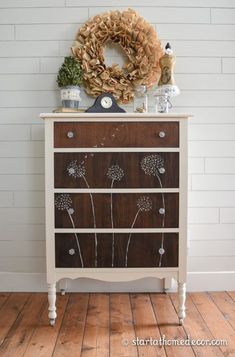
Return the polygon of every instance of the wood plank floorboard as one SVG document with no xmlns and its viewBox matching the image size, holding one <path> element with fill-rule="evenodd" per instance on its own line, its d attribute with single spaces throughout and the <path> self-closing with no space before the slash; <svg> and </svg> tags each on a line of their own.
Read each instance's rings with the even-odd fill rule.
<svg viewBox="0 0 235 357">
<path fill-rule="evenodd" d="M 199 312 L 207 325 L 211 333 L 215 339 L 224 339 L 228 342 L 227 346 L 220 346 L 220 350 L 221 349 L 225 356 L 235 356 L 235 332 L 231 325 L 225 318 L 222 313 L 218 308 L 218 307 L 214 302 L 208 293 L 190 293 L 190 295 Z"/>
<path fill-rule="evenodd" d="M 184 326 L 179 326 L 179 323 L 177 314 L 171 300 L 167 294 L 162 294 L 151 294 L 151 299 L 162 337 L 166 339 L 172 340 L 176 339 L 183 340 L 187 338 L 187 336 L 183 327 Z M 172 357 L 183 357 L 187 356 L 188 357 L 195 356 L 194 352 L 191 346 L 175 346 L 172 344 L 164 346 L 167 352 L 167 356 Z"/>
<path fill-rule="evenodd" d="M 4 340 L 1 346 L 0 352 L 0 356 L 7 357 L 17 357 L 22 356 L 26 350 L 35 328 L 38 325 L 43 306 L 46 300 L 46 294 L 39 293 L 37 294 L 32 294 L 24 305 L 22 310 L 13 324 L 8 334 Z"/>
<path fill-rule="evenodd" d="M 204 339 L 212 340 L 214 338 L 207 326 L 205 322 L 199 313 L 190 296 L 187 294 L 186 305 L 186 312 L 187 318 L 186 318 L 183 326 L 187 336 L 191 339 L 197 340 Z M 198 357 L 222 357 L 223 354 L 219 347 L 213 346 L 204 346 L 203 348 L 200 346 L 193 346 L 194 353 Z M 174 306 L 177 312 L 178 306 L 178 294 L 170 294 L 170 297 Z"/>
<path fill-rule="evenodd" d="M 64 296 L 57 294 L 57 311 L 58 315 L 55 326 L 51 327 L 48 323 L 47 293 L 0 293 L 0 357 L 182 357 L 188 357 L 192 356 L 201 357 L 235 357 L 235 292 L 231 291 L 226 292 L 188 293 L 186 301 L 186 318 L 183 326 L 179 326 L 177 313 L 178 303 L 178 297 L 176 293 L 165 294 L 131 293 L 108 293 L 68 293 Z M 196 340 L 227 339 L 227 346 L 195 346 L 157 345 L 160 338 L 184 340 L 188 338 Z"/>
</svg>

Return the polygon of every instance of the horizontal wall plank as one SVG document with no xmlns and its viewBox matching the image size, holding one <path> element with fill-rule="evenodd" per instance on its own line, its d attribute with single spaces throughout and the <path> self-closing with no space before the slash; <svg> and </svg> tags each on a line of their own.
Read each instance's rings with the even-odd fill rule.
<svg viewBox="0 0 235 357">
<path fill-rule="evenodd" d="M 202 158 L 190 158 L 188 164 L 188 170 L 189 174 L 197 174 L 204 173 L 204 159 Z"/>
<path fill-rule="evenodd" d="M 20 245 L 18 241 L 0 241 L 0 257 L 45 257 L 45 241 L 22 241 L 21 240 Z"/>
<path fill-rule="evenodd" d="M 194 117 L 189 120 L 189 124 L 224 124 L 235 124 L 235 108 L 233 107 L 205 107 L 201 108 L 197 107 L 190 106 L 192 107 L 186 107 L 182 106 L 179 108 L 175 108 L 173 109 L 177 112 L 184 112 L 191 113 Z"/>
<path fill-rule="evenodd" d="M 6 74 L 25 73 L 38 73 L 40 68 L 40 66 L 39 68 L 40 62 L 39 58 L 0 58 L 0 73 Z"/>
<path fill-rule="evenodd" d="M 15 23 L 13 24 L 42 23 L 69 23 L 67 22 L 76 23 L 81 23 L 85 22 L 88 18 L 88 8 L 82 8 L 78 11 L 74 11 L 73 9 L 67 8 L 59 8 L 53 7 L 55 8 L 18 8 L 16 9 L 12 8 L 6 9 L 2 9 L 0 13 L 0 24 L 10 24 Z M 204 20 L 206 17 L 206 9 L 202 11 L 197 13 L 196 12 L 196 16 L 202 15 Z"/>
<path fill-rule="evenodd" d="M 203 140 L 207 141 L 212 140 L 216 141 L 231 140 L 235 140 L 235 125 L 212 125 L 214 126 L 208 125 L 191 125 L 189 129 L 189 140 L 194 140 L 198 141 Z"/>
<path fill-rule="evenodd" d="M 56 75 L 58 71 L 63 62 L 63 57 L 61 56 L 62 57 L 50 58 L 41 58 L 40 61 L 40 72 L 43 73 L 56 73 Z"/>
<path fill-rule="evenodd" d="M 231 91 L 225 90 L 221 91 L 217 90 L 213 91 L 211 90 L 182 90 L 180 95 L 172 100 L 173 106 L 185 106 L 187 102 L 187 107 L 193 107 L 197 106 L 200 107 L 210 107 L 214 106 L 215 107 L 234 107 L 235 105 L 234 99 L 235 91 Z"/>
<path fill-rule="evenodd" d="M 190 1 L 186 0 L 158 0 L 157 3 L 158 6 L 169 7 L 207 7 L 224 7 L 235 8 L 234 0 L 197 0 L 199 1 L 193 0 Z M 97 7 L 97 0 L 88 0 L 83 3 L 79 0 L 66 0 L 66 6 L 76 7 L 89 6 L 93 6 Z M 128 7 L 139 6 L 143 5 L 143 0 L 128 0 Z M 156 6 L 156 0 L 145 0 L 144 6 Z M 110 0 L 103 0 L 100 3 L 100 8 L 110 6 Z M 120 1 L 116 0 L 112 0 L 112 6 L 120 6 Z M 12 1 L 17 1 L 15 0 L 9 0 Z M 6 1 L 8 0 L 1 0 Z M 25 1 L 27 0 L 22 0 Z"/>
<path fill-rule="evenodd" d="M 8 74 L 6 75 L 0 75 L 0 91 L 3 90 L 9 91 L 14 90 L 12 91 L 31 90 L 57 90 L 56 77 L 54 74 Z"/>
<path fill-rule="evenodd" d="M 17 9 L 20 5 L 21 8 L 28 7 L 63 7 L 65 4 L 65 0 L 20 0 L 20 4 L 19 5 L 19 0 L 0 0 L 0 8 L 12 8 L 16 7 Z"/>
<path fill-rule="evenodd" d="M 189 206 L 192 207 L 231 207 L 235 206 L 235 192 L 233 191 L 193 191 L 189 192 Z"/>
<path fill-rule="evenodd" d="M 222 58 L 222 72 L 225 73 L 235 73 L 235 58 L 230 57 L 232 58 Z"/>
<path fill-rule="evenodd" d="M 235 40 L 235 25 L 223 25 L 201 24 L 162 24 L 156 23 L 156 30 L 160 39 L 175 40 L 173 39 L 181 40 Z"/>
<path fill-rule="evenodd" d="M 213 272 L 230 271 L 234 271 L 234 256 L 225 256 L 223 257 L 218 256 L 214 257 L 190 257 L 190 258 L 188 262 L 188 271 L 193 272 Z M 217 289 L 220 290 L 219 286 Z"/>
<path fill-rule="evenodd" d="M 188 56 L 203 57 L 201 56 L 208 57 L 212 57 L 216 56 L 219 57 L 224 56 L 231 57 L 235 56 L 235 48 L 231 45 L 231 41 L 227 41 L 223 40 L 219 41 L 197 40 L 192 41 L 184 40 L 171 40 L 171 44 L 174 49 L 174 53 L 178 56 Z"/>
<path fill-rule="evenodd" d="M 40 106 L 45 107 L 52 107 L 50 106 L 56 107 L 60 104 L 59 97 L 59 93 L 56 91 L 7 91 L 5 92 L 1 91 L 0 94 L 0 106 L 3 107 L 10 107 L 13 103 L 15 107 L 36 107 Z"/>
<path fill-rule="evenodd" d="M 22 190 L 26 191 L 37 190 L 43 190 L 44 188 L 44 175 L 15 175 L 9 175 L 3 174 L 5 175 L 0 175 L 0 184 L 1 190 Z"/>
<path fill-rule="evenodd" d="M 219 9 L 213 9 L 212 7 L 211 12 L 211 21 L 212 23 L 221 24 L 235 24 L 235 10 L 233 9 L 227 9 L 223 8 Z"/>
<path fill-rule="evenodd" d="M 13 175 L 20 174 L 43 174 L 44 172 L 44 158 L 0 158 L 0 175 L 2 174 L 6 175 L 9 174 Z"/>
<path fill-rule="evenodd" d="M 34 140 L 38 140 L 43 141 L 44 139 L 44 125 L 42 124 L 40 125 L 32 125 L 31 128 L 31 139 Z"/>
<path fill-rule="evenodd" d="M 6 225 L 8 224 L 3 224 L 1 225 L 0 236 L 0 240 L 10 241 L 13 240 L 18 241 L 18 244 L 20 244 L 19 240 L 20 241 L 25 240 L 45 240 L 45 225 L 43 224 L 37 225 L 39 224 L 17 224 L 19 225 L 14 224 Z"/>
<path fill-rule="evenodd" d="M 0 108 L 0 123 L 3 124 L 26 124 L 43 123 L 43 121 L 39 116 L 40 112 L 44 112 L 49 111 L 49 112 L 53 109 L 49 107 L 48 108 L 44 107 L 40 108 L 37 107 L 33 108 L 27 108 L 27 110 L 24 109 L 26 108 L 12 107 L 9 107 L 5 108 Z"/>
<path fill-rule="evenodd" d="M 189 156 L 196 157 L 205 157 L 203 156 L 210 157 L 232 157 L 234 156 L 235 148 L 235 142 L 231 141 L 218 141 L 220 142 L 214 141 L 191 141 L 189 144 Z"/>
<path fill-rule="evenodd" d="M 14 26 L 12 25 L 0 25 L 0 40 L 3 41 L 10 40 L 14 40 Z"/>
<path fill-rule="evenodd" d="M 175 69 L 175 73 L 208 73 L 206 74 L 213 73 L 221 73 L 221 58 L 217 57 L 181 57 L 177 56 L 176 61 Z"/>
<path fill-rule="evenodd" d="M 225 256 L 225 258 L 228 254 L 235 257 L 235 240 L 229 240 L 221 239 L 223 240 L 219 240 L 213 241 L 213 242 L 204 240 L 196 241 L 191 241 L 190 246 L 189 252 L 189 256 L 200 257 L 221 257 Z"/>
<path fill-rule="evenodd" d="M 34 273 L 44 273 L 46 270 L 46 261 L 45 257 L 10 257 L 2 256 L 0 260 L 0 272 L 11 272 Z"/>
<path fill-rule="evenodd" d="M 210 23 L 210 9 L 206 8 L 184 8 L 184 12 L 180 8 L 174 7 L 170 8 L 170 7 L 165 8 L 161 7 L 149 7 L 140 6 L 142 7 L 134 6 L 132 7 L 147 20 L 152 23 L 185 23 Z M 100 8 L 96 7 L 91 7 L 89 11 L 89 16 L 94 16 L 103 11 Z M 118 9 L 122 11 L 127 9 L 124 7 L 118 7 L 118 6 L 114 9 Z M 107 6 L 104 11 L 109 10 L 114 10 L 113 7 Z"/>
<path fill-rule="evenodd" d="M 217 191 L 215 190 L 221 191 L 225 190 L 226 191 L 235 191 L 235 175 L 218 175 L 212 174 L 210 175 L 198 175 L 192 176 L 192 190 L 194 190 Z"/>
<path fill-rule="evenodd" d="M 25 25 L 16 25 L 16 40 L 36 40 L 34 41 L 41 40 L 71 40 L 75 39 L 75 37 L 81 24 L 49 24 L 31 25 L 33 24 Z"/>
<path fill-rule="evenodd" d="M 0 141 L 25 141 L 30 140 L 30 126 L 26 125 L 0 125 Z"/>
<path fill-rule="evenodd" d="M 12 224 L 13 221 L 15 225 L 16 224 L 44 224 L 45 220 L 45 216 L 44 218 L 45 213 L 43 208 L 0 208 L 0 224 Z"/>
<path fill-rule="evenodd" d="M 13 193 L 11 192 L 0 192 L 0 207 L 12 207 L 13 205 Z"/>
<path fill-rule="evenodd" d="M 0 157 L 6 157 L 4 158 L 11 157 L 15 157 L 13 158 L 20 157 L 41 157 L 41 159 L 44 155 L 44 144 L 43 142 L 35 141 L 24 141 L 20 142 L 14 141 L 16 142 L 0 142 Z"/>
<path fill-rule="evenodd" d="M 220 222 L 223 223 L 235 223 L 235 207 L 231 207 L 233 208 L 221 208 L 220 211 Z M 234 202 L 233 205 L 234 206 L 235 206 Z"/>
<path fill-rule="evenodd" d="M 37 41 L 39 42 L 31 41 L 3 41 L 1 42 L 0 43 L 0 57 L 34 57 L 47 56 L 45 57 L 55 56 L 59 55 L 59 45 L 58 41 Z"/>
<path fill-rule="evenodd" d="M 234 90 L 235 88 L 235 75 L 231 74 L 210 74 L 206 73 L 208 74 L 176 74 L 175 76 L 176 82 L 181 89 L 184 90 L 192 89 L 195 90 Z"/>
<path fill-rule="evenodd" d="M 198 223 L 199 224 L 204 223 L 208 224 L 209 223 L 218 223 L 219 221 L 219 210 L 220 209 L 211 207 L 211 208 L 201 208 L 193 207 L 195 208 L 190 207 L 188 213 L 188 219 L 190 224 L 194 224 Z"/>
<path fill-rule="evenodd" d="M 235 174 L 235 158 L 205 158 L 205 173 L 212 174 Z"/>
<path fill-rule="evenodd" d="M 45 197 L 45 192 L 43 191 L 37 191 L 39 192 L 31 191 L 17 191 L 19 192 L 14 192 L 14 206 L 17 207 L 45 207 L 45 200 L 44 195 Z"/>
<path fill-rule="evenodd" d="M 190 241 L 193 240 L 223 240 L 234 239 L 235 225 L 235 224 L 194 224 L 196 225 L 192 224 L 189 227 L 189 237 Z"/>
</svg>

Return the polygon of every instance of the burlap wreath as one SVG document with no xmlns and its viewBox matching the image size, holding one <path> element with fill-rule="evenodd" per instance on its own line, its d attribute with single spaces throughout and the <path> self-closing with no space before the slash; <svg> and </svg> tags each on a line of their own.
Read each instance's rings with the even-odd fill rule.
<svg viewBox="0 0 235 357">
<path fill-rule="evenodd" d="M 77 35 L 75 43 L 71 51 L 81 64 L 84 75 L 84 86 L 87 93 L 93 96 L 97 96 L 104 92 L 111 92 L 119 102 L 128 103 L 133 97 L 135 85 L 144 84 L 148 86 L 156 82 L 159 76 L 159 60 L 163 53 L 154 28 L 141 17 L 132 8 L 122 12 L 118 11 L 111 11 L 96 16 L 86 22 L 80 29 Z M 129 62 L 121 69 L 116 63 L 109 67 L 105 65 L 104 53 L 103 48 L 108 41 L 118 43 L 127 56 Z"/>
</svg>

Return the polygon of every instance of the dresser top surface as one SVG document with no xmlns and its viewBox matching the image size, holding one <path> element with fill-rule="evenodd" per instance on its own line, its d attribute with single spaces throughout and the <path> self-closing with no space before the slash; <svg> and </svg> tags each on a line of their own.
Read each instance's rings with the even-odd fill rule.
<svg viewBox="0 0 235 357">
<path fill-rule="evenodd" d="M 45 119 L 81 119 L 88 118 L 86 119 L 98 118 L 102 118 L 107 119 L 116 118 L 125 120 L 129 118 L 132 119 L 136 119 L 140 120 L 145 119 L 160 119 L 164 120 L 171 119 L 187 119 L 193 116 L 191 114 L 181 113 L 147 113 L 143 114 L 137 113 L 87 113 L 83 112 L 85 113 L 42 113 L 40 114 L 40 118 Z"/>
</svg>

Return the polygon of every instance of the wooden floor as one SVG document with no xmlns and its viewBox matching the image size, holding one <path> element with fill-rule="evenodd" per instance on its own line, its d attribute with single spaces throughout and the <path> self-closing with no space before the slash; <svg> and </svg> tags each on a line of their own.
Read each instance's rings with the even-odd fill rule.
<svg viewBox="0 0 235 357">
<path fill-rule="evenodd" d="M 48 325 L 47 310 L 47 297 L 45 293 L 0 293 L 0 356 L 9 357 L 40 357 L 44 356 L 69 357 L 81 356 L 86 357 L 138 357 L 174 356 L 178 357 L 203 356 L 235 356 L 235 292 L 215 292 L 211 293 L 188 293 L 187 298 L 187 317 L 183 327 L 179 326 L 176 312 L 177 304 L 177 294 L 104 294 L 68 294 L 64 296 L 58 295 L 57 300 L 58 319 L 54 328 Z M 192 339 L 226 339 L 229 345 L 220 347 L 202 346 L 138 346 L 133 345 L 132 340 L 153 338 L 158 339 L 163 336 L 167 339 L 186 339 L 188 335 Z"/>
</svg>

